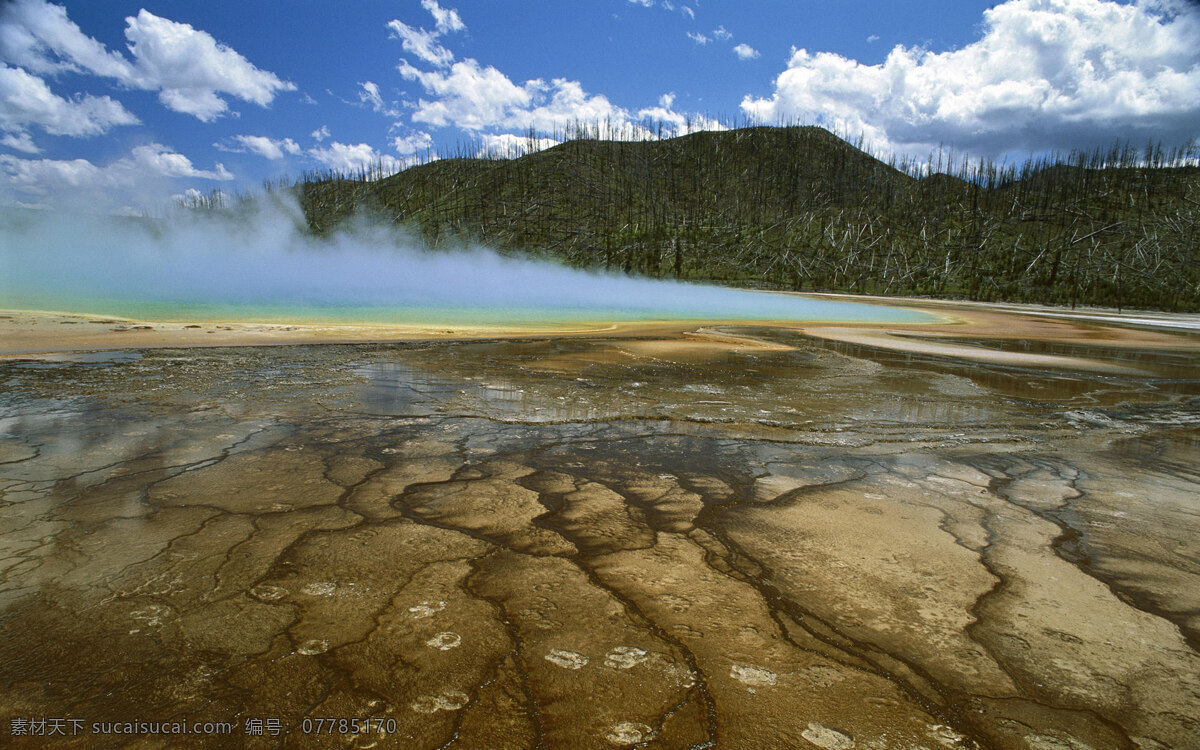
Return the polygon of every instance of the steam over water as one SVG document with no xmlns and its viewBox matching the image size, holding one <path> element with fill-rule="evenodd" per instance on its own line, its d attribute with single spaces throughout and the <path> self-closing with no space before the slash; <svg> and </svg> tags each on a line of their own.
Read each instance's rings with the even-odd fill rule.
<svg viewBox="0 0 1200 750">
<path fill-rule="evenodd" d="M 254 212 L 236 216 L 181 213 L 164 222 L 114 217 L 29 213 L 0 216 L 0 308 L 39 309 L 160 319 L 228 319 L 305 322 L 527 323 L 580 320 L 812 320 L 918 322 L 928 317 L 911 311 L 582 271 L 545 262 L 505 257 L 482 247 L 432 252 L 393 230 L 361 224 L 329 238 L 314 238 L 304 231 L 303 217 L 294 205 L 261 202 Z"/>
</svg>

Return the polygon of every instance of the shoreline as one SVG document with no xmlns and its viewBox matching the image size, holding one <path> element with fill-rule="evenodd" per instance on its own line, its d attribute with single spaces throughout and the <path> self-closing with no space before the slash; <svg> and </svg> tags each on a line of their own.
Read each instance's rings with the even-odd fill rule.
<svg viewBox="0 0 1200 750">
<path fill-rule="evenodd" d="M 1046 317 L 1122 325 L 1200 332 L 1200 313 L 1175 313 L 1151 310 L 1089 306 L 1078 306 L 1074 308 L 1036 303 L 1000 302 L 909 297 L 892 297 L 831 292 L 782 292 L 821 299 L 860 302 L 918 309 L 928 312 L 927 307 L 974 309 L 1009 312 Z"/>
<path fill-rule="evenodd" d="M 1097 349 L 1101 348 L 1200 351 L 1200 315 L 1153 313 L 1114 316 L 1108 309 L 1063 311 L 1030 305 L 805 293 L 800 296 L 901 307 L 930 315 L 934 320 L 920 323 L 769 320 L 578 321 L 522 325 L 466 325 L 262 323 L 234 321 L 158 321 L 51 311 L 0 310 L 0 359 L 41 359 L 73 352 L 157 348 L 193 348 L 392 343 L 420 341 L 539 338 L 586 338 L 651 339 L 643 344 L 647 351 L 676 349 L 682 341 L 701 342 L 712 351 L 732 349 L 777 350 L 780 345 L 726 330 L 732 328 L 774 327 L 833 342 L 879 348 L 908 354 L 945 357 L 1001 366 L 1080 371 L 1144 377 L 1153 373 L 1099 356 L 1008 351 L 959 343 L 965 338 L 983 342 L 1028 341 Z"/>
<path fill-rule="evenodd" d="M 368 323 L 251 321 L 232 319 L 154 319 L 54 310 L 12 309 L 0 308 L 0 359 L 64 352 L 135 348 L 154 348 L 369 343 L 454 339 L 473 340 L 479 339 L 539 337 L 599 337 L 679 336 L 704 327 L 722 325 L 789 327 L 814 325 L 923 327 L 953 323 L 955 318 L 933 311 L 927 313 L 932 320 L 916 323 L 890 323 L 870 321 L 685 318 L 652 320 L 574 320 L 508 324 Z"/>
</svg>

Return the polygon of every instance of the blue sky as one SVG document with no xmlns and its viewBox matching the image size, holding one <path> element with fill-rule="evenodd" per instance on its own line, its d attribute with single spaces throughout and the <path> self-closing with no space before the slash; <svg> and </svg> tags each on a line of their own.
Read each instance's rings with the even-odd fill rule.
<svg viewBox="0 0 1200 750">
<path fill-rule="evenodd" d="M 530 145 L 518 137 L 534 126 L 548 138 L 574 120 L 607 119 L 626 138 L 652 137 L 639 124 L 648 118 L 665 122 L 667 134 L 721 126 L 721 120 L 818 123 L 866 136 L 878 149 L 923 154 L 940 145 L 979 155 L 999 156 L 1151 138 L 1177 143 L 1200 134 L 1200 7 L 1184 0 L 1008 0 L 1004 2 L 867 0 L 770 2 L 759 0 L 590 0 L 567 3 L 544 0 L 409 0 L 345 2 L 66 2 L 11 0 L 0 8 L 0 202 L 33 206 L 83 204 L 107 210 L 138 209 L 190 190 L 246 189 L 266 178 L 382 160 L 395 170 L 422 153 L 470 140 L 504 153 Z"/>
</svg>

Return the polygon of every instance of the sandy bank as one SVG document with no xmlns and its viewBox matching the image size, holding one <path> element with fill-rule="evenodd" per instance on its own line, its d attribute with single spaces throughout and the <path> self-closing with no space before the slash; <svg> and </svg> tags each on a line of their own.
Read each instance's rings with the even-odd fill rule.
<svg viewBox="0 0 1200 750">
<path fill-rule="evenodd" d="M 52 312 L 16 310 L 0 310 L 0 357 L 20 357 L 58 352 L 146 348 L 293 345 L 328 343 L 373 343 L 436 339 L 542 336 L 593 336 L 621 331 L 656 332 L 664 330 L 663 325 L 634 323 L 616 325 L 604 322 L 521 327 L 383 325 L 330 325 L 229 322 L 167 322 Z"/>
<path fill-rule="evenodd" d="M 0 311 L 0 357 L 38 357 L 71 351 L 179 347 L 294 345 L 326 343 L 379 343 L 441 339 L 553 337 L 606 337 L 639 339 L 623 347 L 628 355 L 676 360 L 704 359 L 734 350 L 776 350 L 780 346 L 727 330 L 766 325 L 785 328 L 822 339 L 915 354 L 948 357 L 1006 366 L 1044 368 L 1132 375 L 1152 375 L 1141 368 L 1105 357 L 1102 349 L 1200 350 L 1200 315 L 1120 314 L 1106 310 L 1070 311 L 1032 306 L 834 295 L 811 296 L 905 307 L 935 315 L 935 322 L 919 324 L 770 321 L 732 321 L 726 324 L 693 321 L 553 324 L 520 326 L 461 326 L 289 324 L 233 322 L 156 322 L 52 312 Z M 1005 342 L 1038 342 L 1072 346 L 1075 351 L 1024 351 Z"/>
</svg>

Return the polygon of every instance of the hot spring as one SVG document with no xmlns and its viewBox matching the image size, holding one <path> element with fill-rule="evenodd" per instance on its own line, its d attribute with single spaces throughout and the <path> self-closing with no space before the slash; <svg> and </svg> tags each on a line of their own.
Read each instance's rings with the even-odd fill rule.
<svg viewBox="0 0 1200 750">
<path fill-rule="evenodd" d="M 913 323 L 932 321 L 931 315 L 911 310 L 584 271 L 532 259 L 508 257 L 479 246 L 433 252 L 391 229 L 359 225 L 326 239 L 307 234 L 299 210 L 279 202 L 243 215 L 176 215 L 165 221 L 78 215 L 67 217 L 31 212 L 3 217 L 3 248 L 0 252 L 0 308 L 96 314 L 165 321 L 220 320 L 293 323 L 511 325 L 596 321 L 754 320 Z"/>
</svg>

